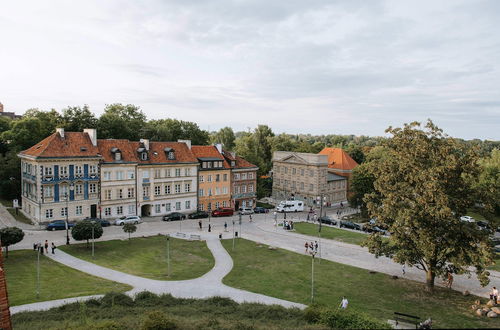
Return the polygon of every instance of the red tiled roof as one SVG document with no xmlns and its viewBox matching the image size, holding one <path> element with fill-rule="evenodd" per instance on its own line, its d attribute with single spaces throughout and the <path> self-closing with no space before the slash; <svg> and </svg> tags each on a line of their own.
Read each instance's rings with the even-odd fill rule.
<svg viewBox="0 0 500 330">
<path fill-rule="evenodd" d="M 116 148 L 120 150 L 121 154 L 121 158 L 123 162 L 138 162 L 137 152 L 135 152 L 131 146 L 130 141 L 125 139 L 98 139 L 97 142 L 100 154 L 105 162 L 115 162 L 114 154 L 111 151 L 112 148 Z"/>
<path fill-rule="evenodd" d="M 192 146 L 192 151 L 196 158 L 215 158 L 223 160 L 223 162 L 224 168 L 230 168 L 230 167 L 227 161 L 221 153 L 219 153 L 219 152 L 215 146 Z"/>
<path fill-rule="evenodd" d="M 236 155 L 236 164 L 235 168 L 258 168 L 257 166 L 249 162 L 243 158 Z"/>
<path fill-rule="evenodd" d="M 138 158 L 138 162 L 143 164 L 166 163 L 196 163 L 199 161 L 197 159 L 185 143 L 181 142 L 149 142 L 148 160 L 141 160 L 137 153 L 137 149 L 141 146 L 141 142 L 130 142 L 131 147 L 136 154 Z M 165 151 L 165 148 L 170 148 L 174 150 L 175 159 L 169 160 Z"/>
<path fill-rule="evenodd" d="M 324 148 L 319 154 L 328 156 L 328 168 L 335 170 L 335 169 L 345 171 L 350 171 L 358 166 L 357 162 L 352 159 L 343 149 L 339 148 Z"/>
<path fill-rule="evenodd" d="M 97 157 L 99 152 L 97 147 L 93 146 L 90 138 L 86 132 L 65 132 L 63 139 L 58 132 L 56 132 L 28 149 L 20 152 L 20 155 L 24 155 L 43 158 L 62 157 Z"/>
</svg>

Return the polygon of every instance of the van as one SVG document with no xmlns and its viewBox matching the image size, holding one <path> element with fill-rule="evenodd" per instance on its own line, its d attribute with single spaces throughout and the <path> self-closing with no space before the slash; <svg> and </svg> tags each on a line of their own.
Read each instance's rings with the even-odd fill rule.
<svg viewBox="0 0 500 330">
<path fill-rule="evenodd" d="M 213 217 L 226 216 L 232 216 L 234 212 L 232 208 L 217 208 L 216 210 L 212 211 L 212 215 Z"/>
<path fill-rule="evenodd" d="M 304 210 L 304 201 L 291 200 L 289 201 L 281 201 L 278 206 L 277 205 L 276 211 L 281 213 L 286 212 L 299 212 Z"/>
</svg>

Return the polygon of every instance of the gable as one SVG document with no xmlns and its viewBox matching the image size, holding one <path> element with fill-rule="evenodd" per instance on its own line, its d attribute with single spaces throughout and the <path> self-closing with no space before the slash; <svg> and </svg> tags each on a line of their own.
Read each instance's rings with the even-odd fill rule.
<svg viewBox="0 0 500 330">
<path fill-rule="evenodd" d="M 305 160 L 295 154 L 294 154 L 287 156 L 280 160 L 282 162 L 300 164 L 308 164 Z"/>
</svg>

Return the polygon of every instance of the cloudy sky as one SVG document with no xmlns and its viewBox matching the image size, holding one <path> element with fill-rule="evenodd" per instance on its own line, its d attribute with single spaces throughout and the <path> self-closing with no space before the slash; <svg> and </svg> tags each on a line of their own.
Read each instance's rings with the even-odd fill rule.
<svg viewBox="0 0 500 330">
<path fill-rule="evenodd" d="M 0 2 L 0 100 L 8 111 L 22 112 L 31 107 L 61 109 L 67 106 L 88 104 L 96 114 L 102 113 L 105 104 L 118 102 L 139 105 L 150 119 L 173 118 L 197 122 L 203 129 L 215 130 L 230 125 L 236 130 L 246 130 L 260 124 L 270 125 L 275 132 L 326 134 L 382 135 L 388 125 L 399 126 L 406 122 L 430 118 L 452 136 L 465 138 L 500 139 L 500 1 L 423 0 L 365 1 L 245 0 L 97 1 L 29 1 L 18 0 Z"/>
</svg>

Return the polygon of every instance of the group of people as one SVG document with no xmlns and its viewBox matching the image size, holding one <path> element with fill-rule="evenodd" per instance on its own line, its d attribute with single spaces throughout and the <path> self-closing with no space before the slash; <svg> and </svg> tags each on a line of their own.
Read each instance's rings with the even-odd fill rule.
<svg viewBox="0 0 500 330">
<path fill-rule="evenodd" d="M 38 252 L 43 255 L 44 253 L 47 254 L 49 253 L 48 248 L 49 250 L 49 244 L 48 240 L 45 240 L 44 244 L 42 246 L 42 243 L 34 243 L 33 246 L 33 250 Z M 51 253 L 54 254 L 55 254 L 56 245 L 52 242 L 50 246 L 51 248 Z"/>
<path fill-rule="evenodd" d="M 317 241 L 316 240 L 313 244 L 312 240 L 311 242 L 305 242 L 305 251 L 306 255 L 310 250 L 311 253 L 316 252 L 318 252 L 318 249 L 319 245 Z"/>
<path fill-rule="evenodd" d="M 285 220 L 283 222 L 283 229 L 288 230 L 293 230 L 294 228 L 294 224 L 292 220 L 289 221 Z"/>
</svg>

